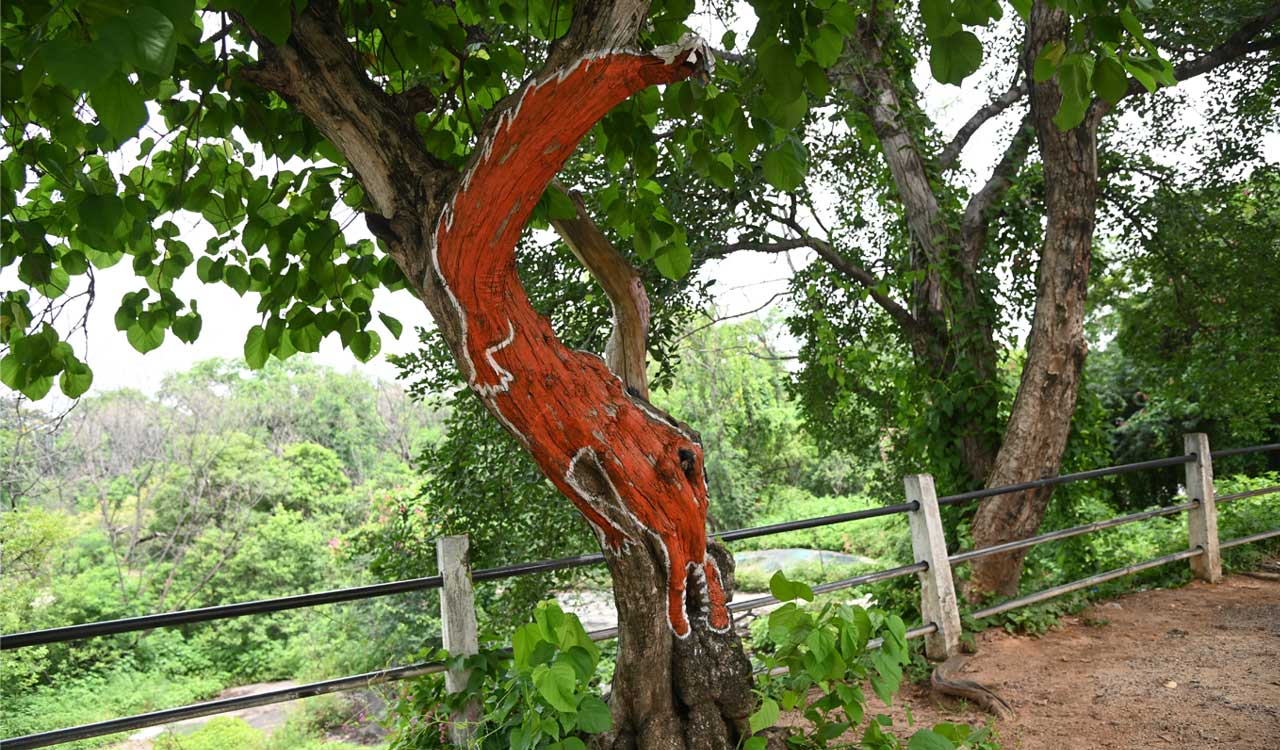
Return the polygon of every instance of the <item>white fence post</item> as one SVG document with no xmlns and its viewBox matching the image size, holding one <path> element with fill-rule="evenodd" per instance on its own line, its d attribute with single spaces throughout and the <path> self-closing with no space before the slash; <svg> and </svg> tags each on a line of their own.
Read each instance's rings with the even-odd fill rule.
<svg viewBox="0 0 1280 750">
<path fill-rule="evenodd" d="M 438 566 L 442 578 L 441 603 L 442 636 L 444 648 L 453 656 L 464 654 L 469 656 L 478 653 L 478 631 L 469 558 L 469 540 L 466 535 L 441 537 L 436 543 Z M 473 701 L 451 718 L 450 736 L 452 744 L 461 748 L 472 744 L 475 727 L 480 715 L 480 705 Z M 446 688 L 451 694 L 465 690 L 469 676 L 469 669 L 451 669 L 446 672 Z"/>
<path fill-rule="evenodd" d="M 1222 574 L 1212 462 L 1208 437 L 1203 433 L 1184 434 L 1185 453 L 1197 457 L 1186 464 L 1186 493 L 1189 500 L 1197 501 L 1197 505 L 1188 511 L 1188 535 L 1190 548 L 1200 547 L 1205 552 L 1189 560 L 1194 575 L 1201 580 L 1216 583 L 1221 580 Z"/>
<path fill-rule="evenodd" d="M 937 630 L 925 638 L 926 655 L 931 659 L 944 660 L 959 653 L 961 629 L 958 605 L 932 476 L 928 474 L 916 474 L 905 477 L 905 488 L 908 501 L 918 503 L 918 509 L 909 513 L 910 528 L 915 561 L 928 563 L 928 568 L 918 573 L 921 584 L 921 610 L 923 622 L 937 624 Z"/>
</svg>

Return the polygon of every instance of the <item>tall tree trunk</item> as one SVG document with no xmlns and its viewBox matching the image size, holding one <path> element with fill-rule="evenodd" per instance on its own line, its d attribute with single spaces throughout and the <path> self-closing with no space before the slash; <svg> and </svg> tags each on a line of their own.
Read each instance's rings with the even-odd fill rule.
<svg viewBox="0 0 1280 750">
<path fill-rule="evenodd" d="M 986 485 L 995 487 L 1057 474 L 1071 426 L 1087 347 L 1084 334 L 1084 310 L 1098 193 L 1096 128 L 1104 107 L 1095 102 L 1080 126 L 1063 132 L 1052 121 L 1062 96 L 1055 82 L 1033 83 L 1031 107 L 1045 173 L 1047 222 L 1037 281 L 1037 299 L 1028 340 L 1026 363 L 1002 445 Z M 992 497 L 981 504 L 973 523 L 974 544 L 983 547 L 1029 536 L 1040 527 L 1053 490 L 1045 489 Z M 970 597 L 991 593 L 1010 595 L 1017 591 L 1025 550 L 974 560 L 969 587 Z M 1031 66 L 1046 43 L 1066 39 L 1069 26 L 1067 14 L 1040 1 L 1032 8 L 1024 57 L 1028 80 L 1032 80 Z"/>
<path fill-rule="evenodd" d="M 514 249 L 535 204 L 583 136 L 611 109 L 642 88 L 705 73 L 710 62 L 700 42 L 643 52 L 626 52 L 648 4 L 635 0 L 588 0 L 577 9 L 569 34 L 554 46 L 547 66 L 488 114 L 473 156 L 461 175 L 429 157 L 413 125 L 412 104 L 387 94 L 368 79 L 346 40 L 334 1 L 315 0 L 296 19 L 288 45 L 277 47 L 262 39 L 263 62 L 249 77 L 278 92 L 312 121 L 346 155 L 375 207 L 368 219 L 436 320 L 470 386 L 494 416 L 524 445 L 549 480 L 578 508 L 598 536 L 613 578 L 619 619 L 619 654 L 611 706 L 615 728 L 599 744 L 616 748 L 733 748 L 746 730 L 752 703 L 750 668 L 727 611 L 732 560 L 707 543 L 707 482 L 698 436 L 627 387 L 597 355 L 567 349 L 532 307 L 516 274 Z M 616 361 L 634 360 L 635 352 L 622 352 Z"/>
</svg>

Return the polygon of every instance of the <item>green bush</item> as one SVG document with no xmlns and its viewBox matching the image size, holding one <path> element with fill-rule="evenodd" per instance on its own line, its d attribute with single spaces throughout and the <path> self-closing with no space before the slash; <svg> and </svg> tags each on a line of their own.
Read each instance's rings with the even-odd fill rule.
<svg viewBox="0 0 1280 750">
<path fill-rule="evenodd" d="M 241 719 L 228 717 L 216 717 L 190 734 L 165 733 L 152 740 L 154 750 L 228 750 L 232 748 L 239 750 L 265 750 L 266 744 L 264 734 Z"/>
<path fill-rule="evenodd" d="M 12 737 L 189 704 L 212 697 L 224 687 L 218 679 L 210 677 L 172 677 L 159 674 L 119 671 L 102 675 L 89 675 L 77 681 L 64 681 L 52 686 L 43 686 L 27 692 L 10 694 L 7 687 L 1 697 L 4 708 L 0 713 L 0 736 Z M 80 741 L 63 746 L 67 748 L 85 748 L 102 746 L 121 739 L 119 735 Z"/>
</svg>

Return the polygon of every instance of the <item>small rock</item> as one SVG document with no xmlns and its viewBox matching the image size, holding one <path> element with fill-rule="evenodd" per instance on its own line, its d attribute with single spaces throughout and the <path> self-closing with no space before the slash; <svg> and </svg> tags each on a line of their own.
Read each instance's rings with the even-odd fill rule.
<svg viewBox="0 0 1280 750">
<path fill-rule="evenodd" d="M 1170 680 L 1163 684 L 1165 687 L 1170 689 L 1178 687 L 1178 682 Z"/>
</svg>

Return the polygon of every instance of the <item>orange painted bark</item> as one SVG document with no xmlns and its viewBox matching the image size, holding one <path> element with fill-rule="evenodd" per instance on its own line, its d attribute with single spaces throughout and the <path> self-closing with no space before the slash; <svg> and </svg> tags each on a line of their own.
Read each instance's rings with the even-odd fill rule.
<svg viewBox="0 0 1280 750">
<path fill-rule="evenodd" d="M 650 54 L 621 51 L 592 56 L 526 83 L 515 105 L 500 115 L 497 125 L 459 184 L 433 235 L 432 264 L 464 325 L 463 374 L 488 407 L 527 448 L 548 477 L 574 503 L 598 534 L 602 544 L 618 552 L 630 544 L 657 544 L 667 565 L 667 616 L 672 632 L 683 639 L 690 631 L 685 598 L 691 581 L 712 629 L 723 632 L 730 624 L 718 568 L 707 552 L 705 529 L 707 499 L 702 450 L 695 435 L 629 392 L 597 355 L 567 349 L 531 306 L 516 274 L 514 248 L 539 197 L 581 139 L 607 112 L 643 87 L 686 79 L 709 62 L 701 47 Z"/>
</svg>

